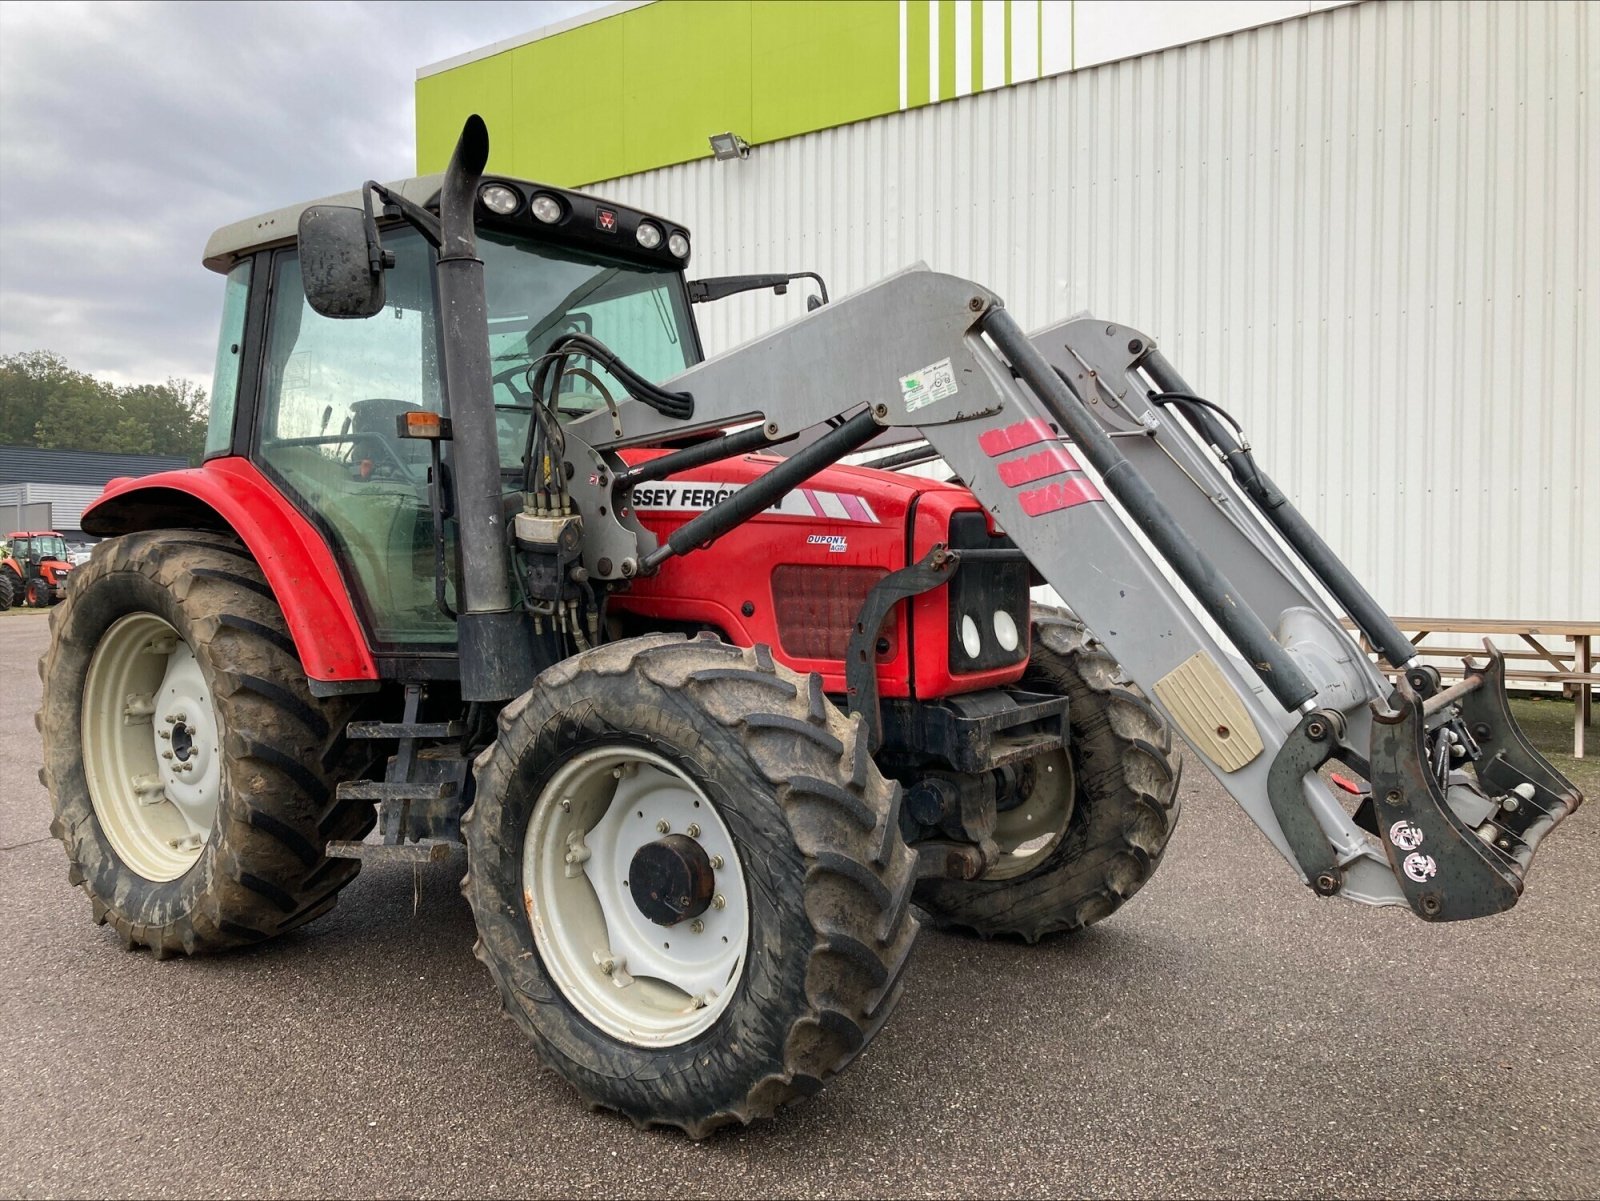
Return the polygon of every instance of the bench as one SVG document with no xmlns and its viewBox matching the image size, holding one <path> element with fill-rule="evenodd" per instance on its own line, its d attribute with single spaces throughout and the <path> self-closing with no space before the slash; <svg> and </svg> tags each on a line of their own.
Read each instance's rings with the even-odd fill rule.
<svg viewBox="0 0 1600 1201">
<path fill-rule="evenodd" d="M 1507 661 L 1506 680 L 1559 688 L 1574 699 L 1574 758 L 1585 757 L 1586 730 L 1593 722 L 1593 694 L 1600 685 L 1600 672 L 1596 672 L 1592 640 L 1600 637 L 1600 621 L 1519 621 L 1484 619 L 1395 617 L 1394 621 L 1426 660 L 1433 662 L 1443 676 L 1457 677 L 1463 674 L 1461 658 L 1482 655 L 1481 637 L 1498 635 L 1502 639 L 1521 640 L 1501 649 Z M 1379 669 L 1394 675 L 1394 667 L 1378 657 Z M 1359 638 L 1364 650 L 1376 654 L 1364 635 Z M 1436 635 L 1449 638 L 1445 643 L 1424 641 Z M 1345 618 L 1345 627 L 1354 629 L 1353 623 Z M 1554 639 L 1564 639 L 1569 645 L 1557 644 Z"/>
</svg>

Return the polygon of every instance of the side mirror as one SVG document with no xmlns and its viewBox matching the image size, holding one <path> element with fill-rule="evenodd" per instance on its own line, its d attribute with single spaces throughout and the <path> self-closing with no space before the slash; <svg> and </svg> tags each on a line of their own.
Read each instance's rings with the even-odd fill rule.
<svg viewBox="0 0 1600 1201">
<path fill-rule="evenodd" d="M 298 227 L 300 267 L 306 299 L 316 313 L 330 318 L 370 318 L 385 308 L 385 282 L 382 267 L 385 257 L 370 241 L 376 237 L 362 208 L 315 204 L 302 211 Z"/>
</svg>

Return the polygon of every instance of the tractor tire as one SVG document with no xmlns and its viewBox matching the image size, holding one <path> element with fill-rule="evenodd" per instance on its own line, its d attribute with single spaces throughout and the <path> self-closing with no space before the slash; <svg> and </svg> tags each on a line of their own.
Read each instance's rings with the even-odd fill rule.
<svg viewBox="0 0 1600 1201">
<path fill-rule="evenodd" d="M 313 698 L 280 609 L 251 554 L 235 539 L 210 531 L 172 530 L 127 535 L 100 543 L 51 619 L 52 642 L 40 665 L 45 697 L 36 721 L 45 741 L 41 778 L 53 801 L 52 832 L 66 847 L 69 881 L 87 892 L 96 922 L 112 925 L 127 947 L 147 946 L 157 957 L 218 951 L 266 940 L 321 916 L 360 869 L 358 861 L 324 857 L 328 839 L 360 839 L 375 821 L 371 804 L 335 800 L 334 778 L 344 754 L 349 702 Z"/>
<path fill-rule="evenodd" d="M 15 578 L 9 570 L 0 569 L 0 613 L 11 608 L 16 598 L 15 586 L 13 582 Z"/>
<path fill-rule="evenodd" d="M 1119 681 L 1119 666 L 1074 617 L 1060 609 L 1033 608 L 1033 653 L 1022 687 L 1070 697 L 1070 754 L 1076 791 L 1064 837 L 1037 867 L 1025 874 L 1001 880 L 923 880 L 915 899 L 937 926 L 990 937 L 1014 936 L 1031 943 L 1048 934 L 1079 929 L 1108 917 L 1137 892 L 1156 871 L 1178 819 L 1181 761 L 1174 757 L 1172 728 L 1137 691 Z"/>
<path fill-rule="evenodd" d="M 657 634 L 600 646 L 551 668 L 501 714 L 498 741 L 476 762 L 477 799 L 463 824 L 470 870 L 463 885 L 481 935 L 474 949 L 498 985 L 504 1011 L 531 1039 L 541 1057 L 594 1107 L 618 1111 L 639 1126 L 674 1127 L 697 1139 L 722 1126 L 751 1122 L 817 1090 L 866 1046 L 895 1006 L 918 928 L 911 906 L 916 860 L 898 831 L 900 789 L 876 771 L 861 720 L 845 718 L 824 695 L 819 677 L 804 678 L 775 663 L 769 648 L 738 649 L 706 635 Z M 714 907 L 692 921 L 667 925 L 637 898 L 644 858 L 676 839 L 696 854 L 715 849 Z M 707 946 L 720 985 L 701 994 L 680 986 L 680 970 Z M 649 821 L 674 805 L 694 820 Z M 599 898 L 619 897 L 608 911 Z"/>
<path fill-rule="evenodd" d="M 33 608 L 50 608 L 53 602 L 52 591 L 48 583 L 41 577 L 36 576 L 28 580 L 25 587 L 25 606 Z"/>
</svg>

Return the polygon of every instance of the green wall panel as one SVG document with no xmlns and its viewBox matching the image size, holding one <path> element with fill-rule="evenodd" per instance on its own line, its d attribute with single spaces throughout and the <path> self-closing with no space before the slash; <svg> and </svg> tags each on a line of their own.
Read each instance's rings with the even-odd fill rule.
<svg viewBox="0 0 1600 1201">
<path fill-rule="evenodd" d="M 899 5 L 896 0 L 661 0 L 417 80 L 417 169 L 423 173 L 444 169 L 464 117 L 476 110 L 491 127 L 491 170 L 563 185 L 581 184 L 709 156 L 708 136 L 730 129 L 756 144 L 898 110 Z"/>
<path fill-rule="evenodd" d="M 897 2 L 850 0 L 770 0 L 743 5 L 751 15 L 749 61 L 754 67 L 751 76 L 751 132 L 744 135 L 754 142 L 767 142 L 898 110 L 899 15 Z"/>
</svg>

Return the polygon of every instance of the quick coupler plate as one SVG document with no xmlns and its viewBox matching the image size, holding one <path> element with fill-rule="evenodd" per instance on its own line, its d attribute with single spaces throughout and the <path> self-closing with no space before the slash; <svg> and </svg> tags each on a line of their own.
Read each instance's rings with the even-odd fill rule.
<svg viewBox="0 0 1600 1201">
<path fill-rule="evenodd" d="M 1387 710 L 1375 706 L 1371 748 L 1371 778 L 1377 833 L 1402 891 L 1416 914 L 1429 921 L 1463 920 L 1505 911 L 1517 903 L 1533 855 L 1543 838 L 1583 802 L 1582 794 L 1529 743 L 1511 714 L 1505 691 L 1503 655 L 1486 641 L 1487 663 L 1467 661 L 1464 681 L 1425 700 L 1402 678 Z"/>
</svg>

